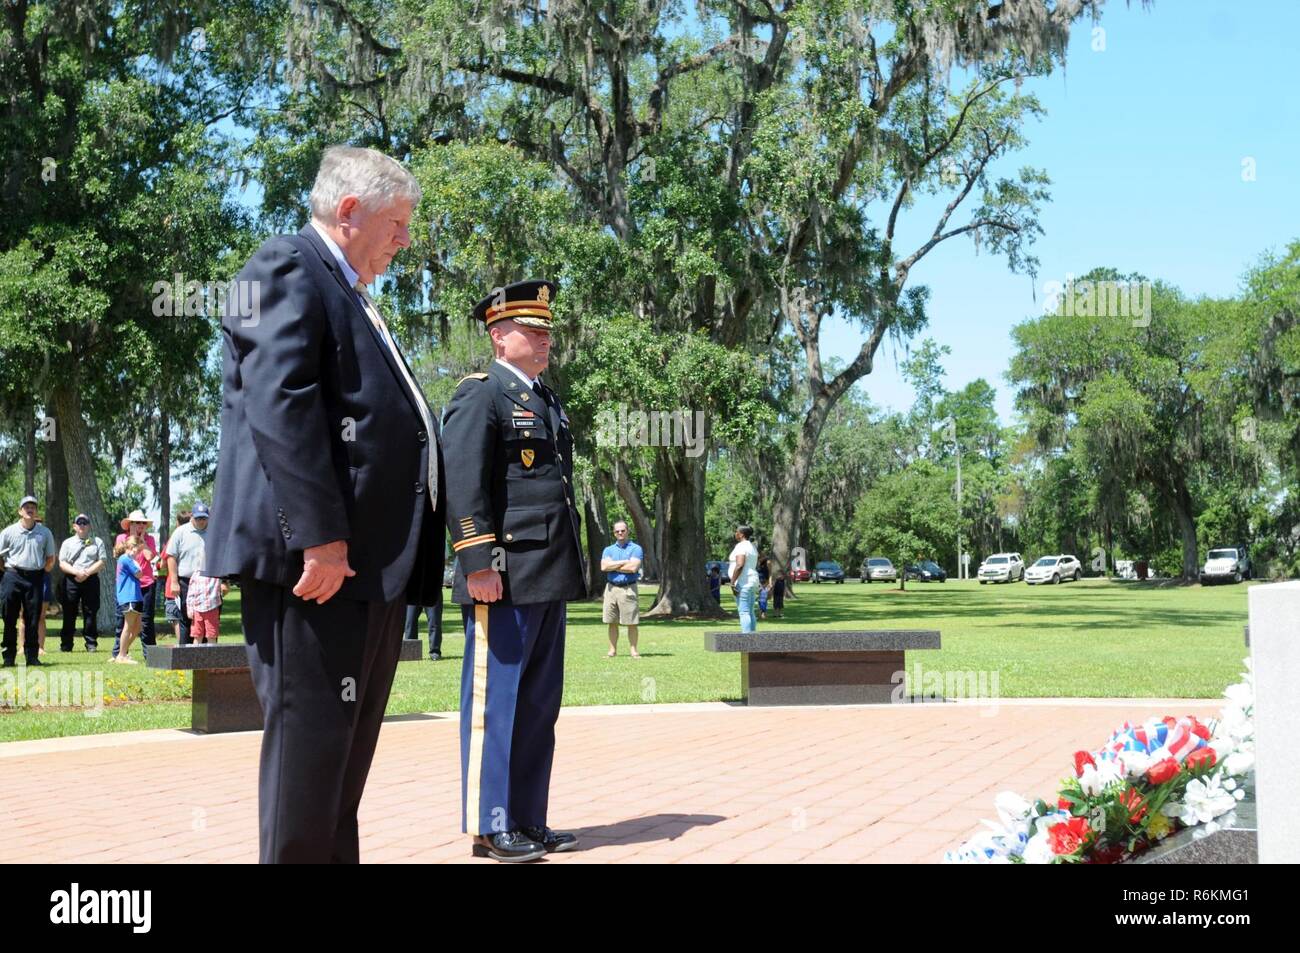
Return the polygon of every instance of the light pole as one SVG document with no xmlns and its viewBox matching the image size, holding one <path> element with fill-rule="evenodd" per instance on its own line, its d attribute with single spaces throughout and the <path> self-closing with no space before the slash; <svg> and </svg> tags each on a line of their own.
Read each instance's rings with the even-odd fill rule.
<svg viewBox="0 0 1300 953">
<path fill-rule="evenodd" d="M 942 428 L 944 432 L 944 438 L 952 443 L 955 449 L 957 474 L 956 479 L 956 498 L 958 511 L 956 540 L 957 544 L 958 568 L 958 578 L 962 580 L 968 579 L 967 566 L 963 560 L 962 537 L 961 530 L 962 496 L 961 455 L 960 445 L 956 438 L 955 421 L 953 417 L 948 417 L 938 423 L 936 429 Z"/>
</svg>

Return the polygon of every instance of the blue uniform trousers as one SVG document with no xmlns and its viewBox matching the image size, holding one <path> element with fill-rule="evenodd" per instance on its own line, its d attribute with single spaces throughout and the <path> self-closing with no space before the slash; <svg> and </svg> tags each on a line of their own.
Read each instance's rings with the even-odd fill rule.
<svg viewBox="0 0 1300 953">
<path fill-rule="evenodd" d="M 490 834 L 546 825 L 549 785 L 555 742 L 554 728 L 562 699 L 564 643 L 567 608 L 563 600 L 519 606 L 496 604 L 463 605 L 466 634 L 461 697 L 462 830 L 470 834 Z"/>
</svg>

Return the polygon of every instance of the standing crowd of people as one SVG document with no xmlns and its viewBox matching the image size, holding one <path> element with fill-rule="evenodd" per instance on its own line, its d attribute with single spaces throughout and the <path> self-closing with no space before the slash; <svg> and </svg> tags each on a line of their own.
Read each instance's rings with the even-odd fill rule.
<svg viewBox="0 0 1300 953">
<path fill-rule="evenodd" d="M 115 641 L 109 662 L 138 665 L 129 652 L 137 640 L 145 653 L 156 641 L 155 613 L 158 584 L 162 579 L 166 617 L 179 644 L 214 644 L 218 641 L 220 608 L 228 587 L 218 578 L 204 574 L 206 532 L 210 513 L 203 501 L 178 514 L 178 526 L 161 550 L 151 531 L 153 523 L 138 508 L 121 520 L 111 551 L 100 536 L 94 535 L 90 518 L 82 512 L 73 519 L 73 534 L 56 547 L 53 534 L 38 516 L 39 501 L 29 494 L 20 501 L 17 521 L 0 531 L 0 602 L 4 618 L 3 665 L 14 666 L 19 648 L 19 621 L 22 626 L 22 649 L 28 665 L 43 665 L 46 607 L 57 602 L 63 619 L 59 650 L 70 653 L 74 649 L 79 621 L 86 652 L 98 651 L 98 614 L 102 601 L 100 573 L 111 561 L 114 568 Z M 56 561 L 61 574 L 57 587 L 50 584 Z"/>
</svg>

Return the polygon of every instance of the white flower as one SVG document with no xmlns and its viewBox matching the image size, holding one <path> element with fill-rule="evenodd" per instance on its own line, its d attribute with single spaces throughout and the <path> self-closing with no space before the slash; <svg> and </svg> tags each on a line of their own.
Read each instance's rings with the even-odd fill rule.
<svg viewBox="0 0 1300 953">
<path fill-rule="evenodd" d="M 1125 773 L 1129 778 L 1134 778 L 1144 774 L 1149 768 L 1152 762 L 1150 756 L 1144 752 L 1135 750 L 1122 752 L 1119 758 Z"/>
<path fill-rule="evenodd" d="M 1028 841 L 1023 853 L 1023 859 L 1026 864 L 1041 864 L 1051 863 L 1055 856 L 1052 850 L 1046 828 L 1044 827 Z"/>
<path fill-rule="evenodd" d="M 1194 779 L 1188 783 L 1179 812 L 1170 816 L 1177 816 L 1187 826 L 1206 824 L 1236 807 L 1237 800 L 1231 791 L 1226 791 L 1221 787 L 1217 774 L 1203 779 Z"/>
<path fill-rule="evenodd" d="M 1244 709 L 1253 706 L 1254 696 L 1253 688 L 1248 682 L 1241 682 L 1227 687 L 1222 694 L 1237 707 Z"/>
<path fill-rule="evenodd" d="M 1224 771 L 1229 775 L 1240 777 L 1253 770 L 1255 762 L 1255 754 L 1250 751 L 1236 751 L 1224 760 Z"/>
<path fill-rule="evenodd" d="M 1031 813 L 1032 804 L 1014 792 L 1010 791 L 1003 791 L 995 798 L 995 808 L 1003 824 L 1008 827 L 1012 827 L 1015 823 L 1025 821 Z"/>
<path fill-rule="evenodd" d="M 1124 775 L 1122 768 L 1112 760 L 1103 760 L 1094 765 L 1085 765 L 1082 773 L 1079 778 L 1080 785 L 1084 793 L 1090 797 L 1095 797 L 1110 784 L 1123 781 Z"/>
</svg>

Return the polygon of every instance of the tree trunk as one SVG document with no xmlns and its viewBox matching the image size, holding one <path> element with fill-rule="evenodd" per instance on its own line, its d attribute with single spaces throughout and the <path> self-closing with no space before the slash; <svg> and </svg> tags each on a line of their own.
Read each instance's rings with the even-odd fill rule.
<svg viewBox="0 0 1300 953">
<path fill-rule="evenodd" d="M 54 433 L 56 440 L 44 442 L 44 451 L 47 475 L 47 483 L 44 510 L 45 525 L 53 533 L 57 548 L 72 533 L 68 507 L 68 475 L 64 453 L 63 434 L 57 424 Z M 57 557 L 51 575 L 52 591 L 56 591 L 62 576 Z"/>
<path fill-rule="evenodd" d="M 36 425 L 29 415 L 24 424 L 25 453 L 24 466 L 24 495 L 35 495 L 35 481 L 37 465 Z"/>
<path fill-rule="evenodd" d="M 163 546 L 169 537 L 171 529 L 170 512 L 171 503 L 170 496 L 170 418 L 165 409 L 160 409 L 159 422 L 159 466 L 157 478 L 158 495 L 160 507 L 160 528 L 159 543 Z"/>
<path fill-rule="evenodd" d="M 824 387 L 815 387 L 816 395 L 804 418 L 792 460 L 782 475 L 773 517 L 772 555 L 779 568 L 783 571 L 790 569 L 790 556 L 799 532 L 803 498 L 808 477 L 824 425 L 833 406 L 831 395 Z"/>
<path fill-rule="evenodd" d="M 628 509 L 635 532 L 635 539 L 642 547 L 644 554 L 643 566 L 646 578 L 657 580 L 661 579 L 661 569 L 655 524 L 652 520 L 637 488 L 633 483 L 625 468 L 615 461 L 613 476 L 615 490 Z"/>
<path fill-rule="evenodd" d="M 663 555 L 665 551 L 665 520 L 664 497 L 661 489 L 657 489 L 655 499 L 655 514 L 653 526 L 653 536 L 654 546 L 659 559 L 659 578 L 663 579 Z"/>
<path fill-rule="evenodd" d="M 664 515 L 657 527 L 663 532 L 662 567 L 658 597 L 654 605 L 645 615 L 649 617 L 665 617 L 696 616 L 708 618 L 726 618 L 726 613 L 713 601 L 705 570 L 707 555 L 703 530 L 705 523 L 705 457 L 691 458 L 670 449 L 661 450 L 657 462 L 658 480 L 663 502 Z"/>
<path fill-rule="evenodd" d="M 109 521 L 96 475 L 94 459 L 90 449 L 88 430 L 81 412 L 80 396 L 74 384 L 66 378 L 59 378 L 53 390 L 52 401 L 56 423 L 63 446 L 70 487 L 79 511 L 86 513 L 91 521 L 93 534 L 101 536 L 106 546 L 110 547 L 116 535 Z M 101 601 L 98 617 L 99 632 L 112 635 L 114 619 L 115 564 L 110 555 L 100 573 Z"/>
<path fill-rule="evenodd" d="M 1195 580 L 1199 577 L 1198 545 L 1195 522 L 1192 512 L 1192 502 L 1185 481 L 1178 479 L 1174 482 L 1172 506 L 1179 525 L 1183 551 L 1183 579 L 1191 581 Z"/>
<path fill-rule="evenodd" d="M 602 554 L 610 537 L 606 509 L 604 502 L 604 489 L 598 474 L 597 479 L 585 487 L 584 501 L 587 555 L 587 579 L 589 591 L 594 598 L 602 598 L 606 576 L 600 567 Z"/>
</svg>

